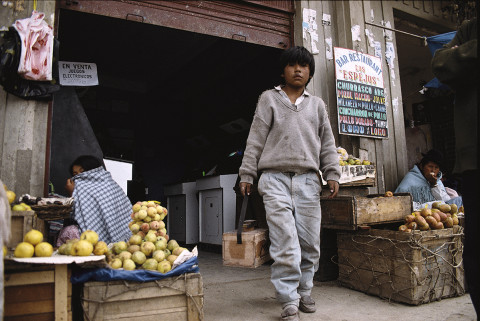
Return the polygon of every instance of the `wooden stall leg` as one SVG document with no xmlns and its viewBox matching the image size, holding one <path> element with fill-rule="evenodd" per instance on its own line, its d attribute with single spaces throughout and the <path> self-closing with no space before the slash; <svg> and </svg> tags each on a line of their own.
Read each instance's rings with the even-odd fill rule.
<svg viewBox="0 0 480 321">
<path fill-rule="evenodd" d="M 68 266 L 65 264 L 56 264 L 55 267 L 55 321 L 68 321 L 67 319 L 68 315 L 67 310 L 67 297 L 68 283 L 69 281 L 67 276 L 67 272 Z"/>
</svg>

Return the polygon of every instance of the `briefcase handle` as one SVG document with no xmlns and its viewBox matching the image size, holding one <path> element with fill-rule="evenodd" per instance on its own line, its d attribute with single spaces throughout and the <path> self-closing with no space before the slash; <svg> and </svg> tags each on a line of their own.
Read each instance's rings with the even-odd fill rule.
<svg viewBox="0 0 480 321">
<path fill-rule="evenodd" d="M 245 218 L 246 213 L 248 204 L 248 195 L 246 192 L 243 200 L 238 223 L 237 234 L 237 244 L 242 244 L 242 235 L 243 225 Z"/>
</svg>

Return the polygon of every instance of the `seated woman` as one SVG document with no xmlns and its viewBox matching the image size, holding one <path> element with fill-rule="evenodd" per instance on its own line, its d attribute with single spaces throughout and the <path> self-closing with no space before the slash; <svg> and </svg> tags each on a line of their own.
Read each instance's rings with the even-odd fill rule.
<svg viewBox="0 0 480 321">
<path fill-rule="evenodd" d="M 433 149 L 424 154 L 422 152 L 423 158 L 419 164 L 415 165 L 406 175 L 395 191 L 395 193 L 410 193 L 412 196 L 414 204 L 414 209 L 423 208 L 427 204 L 437 201 L 442 201 L 448 204 L 456 203 L 458 207 L 462 206 L 462 196 L 451 197 L 447 192 L 441 180 L 442 176 L 440 169 L 441 163 L 442 165 L 443 155 L 438 151 Z"/>
<path fill-rule="evenodd" d="M 65 187 L 69 193 L 73 196 L 74 201 L 73 218 L 78 224 L 82 233 L 84 230 L 94 230 L 99 236 L 99 240 L 109 243 L 128 240 L 131 234 L 128 226 L 132 205 L 128 198 L 120 187 L 112 178 L 110 173 L 106 171 L 102 162 L 94 156 L 86 155 L 77 158 L 70 166 L 70 172 L 73 178 L 69 178 Z"/>
</svg>

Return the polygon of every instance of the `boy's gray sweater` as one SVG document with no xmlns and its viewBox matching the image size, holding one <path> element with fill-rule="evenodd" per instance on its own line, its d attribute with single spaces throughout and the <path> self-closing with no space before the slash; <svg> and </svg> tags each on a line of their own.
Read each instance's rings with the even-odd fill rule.
<svg viewBox="0 0 480 321">
<path fill-rule="evenodd" d="M 288 103 L 277 90 L 273 89 L 262 93 L 259 99 L 247 141 L 247 144 L 239 174 L 242 182 L 252 183 L 257 177 L 257 172 L 268 171 L 304 173 L 310 171 L 316 171 L 321 170 L 324 179 L 338 181 L 341 175 L 338 156 L 332 131 L 324 103 L 321 98 L 309 95 L 297 106 Z"/>
</svg>

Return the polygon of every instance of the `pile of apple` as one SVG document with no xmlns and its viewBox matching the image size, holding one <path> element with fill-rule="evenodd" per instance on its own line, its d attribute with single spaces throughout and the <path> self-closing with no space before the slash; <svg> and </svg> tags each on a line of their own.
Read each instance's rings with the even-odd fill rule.
<svg viewBox="0 0 480 321">
<path fill-rule="evenodd" d="M 99 236 L 95 231 L 91 230 L 87 230 L 81 233 L 80 239 L 74 239 L 68 240 L 58 248 L 58 254 L 62 255 L 81 256 L 89 256 L 93 253 L 95 255 L 107 255 L 109 250 L 107 244 L 103 241 L 99 241 Z"/>
<path fill-rule="evenodd" d="M 25 234 L 23 242 L 20 242 L 15 248 L 14 253 L 14 257 L 19 258 L 41 257 L 50 257 L 53 252 L 53 246 L 49 243 L 43 241 L 43 233 L 35 229 L 33 229 Z"/>
<path fill-rule="evenodd" d="M 399 231 L 410 232 L 417 229 L 422 231 L 438 229 L 449 228 L 459 224 L 458 211 L 463 212 L 463 206 L 459 210 L 456 204 L 443 204 L 440 202 L 434 202 L 432 205 L 432 209 L 424 208 L 419 211 L 416 211 L 405 217 L 405 224 L 399 226 Z"/>
<path fill-rule="evenodd" d="M 128 224 L 132 234 L 128 242 L 122 241 L 114 243 L 110 253 L 107 256 L 107 260 L 111 268 L 116 269 L 122 268 L 126 270 L 145 269 L 165 273 L 171 270 L 174 262 L 183 251 L 188 249 L 179 246 L 176 240 L 170 240 L 165 227 L 163 220 L 167 214 L 167 209 L 161 206 L 159 201 L 145 201 L 134 204 L 132 208 L 132 221 Z"/>
<path fill-rule="evenodd" d="M 99 236 L 95 231 L 87 230 L 81 234 L 80 239 L 73 239 L 69 240 L 58 248 L 58 254 L 62 255 L 81 256 L 89 256 L 93 253 L 95 255 L 103 255 L 108 253 L 108 248 L 106 243 L 102 241 L 99 241 Z M 14 257 L 21 258 L 26 258 L 35 256 L 38 257 L 50 257 L 53 253 L 53 246 L 47 242 L 43 242 L 43 234 L 37 230 L 33 229 L 24 235 L 24 241 L 17 245 L 14 252 Z"/>
<path fill-rule="evenodd" d="M 145 201 L 141 202 L 138 202 L 132 206 L 132 212 L 131 216 L 132 220 L 129 224 L 129 227 L 133 235 L 137 234 L 144 238 L 149 231 L 154 231 L 157 236 L 163 236 L 168 240 L 167 230 L 163 221 L 167 214 L 167 210 L 164 206 L 163 208 L 158 201 Z"/>
<path fill-rule="evenodd" d="M 353 155 L 349 155 L 345 149 L 341 147 L 337 147 L 336 149 L 339 159 L 339 165 L 341 166 L 356 165 L 371 165 L 371 163 L 368 159 L 362 160 L 361 159 L 351 156 Z"/>
<path fill-rule="evenodd" d="M 349 157 L 347 160 L 339 160 L 339 164 L 340 166 L 357 165 L 371 165 L 371 162 L 368 160 L 361 160 L 361 159 L 350 156 Z"/>
<path fill-rule="evenodd" d="M 16 195 L 13 191 L 9 190 L 5 184 L 4 183 L 4 187 L 7 197 L 8 201 L 11 206 L 12 211 L 32 211 L 31 207 L 25 203 L 24 202 L 16 201 Z"/>
</svg>

